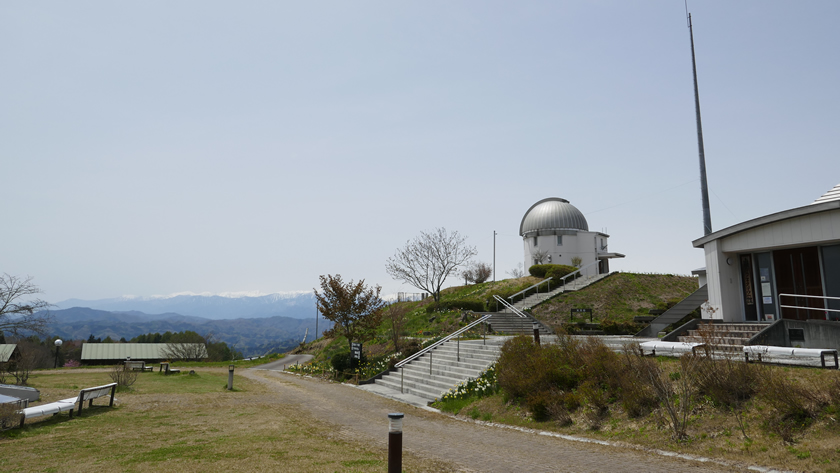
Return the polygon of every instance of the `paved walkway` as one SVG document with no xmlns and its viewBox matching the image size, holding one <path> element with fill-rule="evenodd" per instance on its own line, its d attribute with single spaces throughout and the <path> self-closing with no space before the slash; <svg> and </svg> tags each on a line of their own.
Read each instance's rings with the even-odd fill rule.
<svg viewBox="0 0 840 473">
<path fill-rule="evenodd" d="M 437 459 L 455 465 L 453 471 L 468 472 L 601 472 L 606 471 L 637 472 L 702 472 L 741 471 L 716 465 L 665 457 L 628 449 L 575 442 L 559 438 L 457 420 L 441 414 L 397 402 L 351 386 L 271 371 L 244 370 L 244 376 L 265 383 L 286 402 L 297 405 L 319 419 L 335 425 L 341 436 L 350 440 L 374 444 L 384 449 L 387 443 L 388 412 L 404 412 L 404 448 L 421 457 Z"/>
</svg>

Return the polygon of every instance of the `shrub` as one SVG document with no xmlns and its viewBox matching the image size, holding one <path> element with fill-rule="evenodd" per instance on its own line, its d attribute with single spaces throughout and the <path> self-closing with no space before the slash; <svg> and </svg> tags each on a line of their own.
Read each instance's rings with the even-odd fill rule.
<svg viewBox="0 0 840 473">
<path fill-rule="evenodd" d="M 830 392 L 826 387 L 812 383 L 808 384 L 796 383 L 778 373 L 772 374 L 768 373 L 761 388 L 761 396 L 771 407 L 765 418 L 765 425 L 767 429 L 779 435 L 787 443 L 793 443 L 795 434 L 811 424 L 824 407 L 831 403 Z"/>
<path fill-rule="evenodd" d="M 20 420 L 19 405 L 15 402 L 8 403 L 0 403 L 0 430 L 4 430 L 19 425 Z"/>
<path fill-rule="evenodd" d="M 506 397 L 518 400 L 525 400 L 533 393 L 555 389 L 566 391 L 575 388 L 582 378 L 582 374 L 576 364 L 568 363 L 568 357 L 563 355 L 563 347 L 556 345 L 543 346 L 534 344 L 530 336 L 518 336 L 506 342 L 502 349 L 496 368 L 499 385 L 504 391 Z"/>
<path fill-rule="evenodd" d="M 340 352 L 335 354 L 331 357 L 330 362 L 334 370 L 339 373 L 344 373 L 352 370 L 352 360 L 350 351 Z M 358 366 L 367 363 L 367 358 L 364 352 L 362 352 L 360 361 L 358 359 Z"/>
<path fill-rule="evenodd" d="M 551 277 L 556 280 L 558 280 L 579 269 L 572 266 L 562 265 L 551 265 L 555 267 L 549 269 L 546 273 L 546 277 Z"/>
<path fill-rule="evenodd" d="M 128 387 L 134 384 L 138 376 L 138 371 L 130 370 L 125 365 L 119 364 L 121 365 L 114 365 L 109 373 L 109 376 L 113 382 L 117 383 L 118 387 Z"/>
<path fill-rule="evenodd" d="M 476 312 L 481 312 L 485 311 L 485 303 L 480 300 L 473 300 L 463 299 L 465 300 L 443 301 L 439 302 L 436 304 L 429 304 L 426 308 L 426 313 L 431 313 L 435 311 L 462 310 L 470 310 Z"/>
<path fill-rule="evenodd" d="M 746 363 L 734 360 L 730 357 L 725 357 L 721 359 L 713 359 L 709 357 L 704 357 L 698 360 L 697 368 L 693 374 L 700 394 L 708 396 L 715 405 L 737 409 L 759 391 L 762 380 L 765 376 L 766 370 L 759 365 Z"/>
<path fill-rule="evenodd" d="M 533 277 L 544 278 L 551 277 L 555 279 L 561 278 L 579 269 L 572 266 L 556 264 L 537 264 L 539 265 L 534 265 L 529 268 L 529 272 Z"/>
</svg>

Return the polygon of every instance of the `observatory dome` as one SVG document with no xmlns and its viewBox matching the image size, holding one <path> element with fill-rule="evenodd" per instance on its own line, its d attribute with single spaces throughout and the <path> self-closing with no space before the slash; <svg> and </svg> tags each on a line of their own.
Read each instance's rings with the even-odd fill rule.
<svg viewBox="0 0 840 473">
<path fill-rule="evenodd" d="M 566 200 L 561 198 L 552 197 L 544 199 L 534 204 L 525 214 L 520 225 L 520 235 L 524 237 L 553 234 L 559 231 L 588 231 L 588 224 L 583 214 Z"/>
</svg>

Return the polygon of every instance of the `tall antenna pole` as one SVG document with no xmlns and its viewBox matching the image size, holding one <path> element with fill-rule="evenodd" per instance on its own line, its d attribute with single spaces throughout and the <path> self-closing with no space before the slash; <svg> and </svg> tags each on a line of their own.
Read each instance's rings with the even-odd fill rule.
<svg viewBox="0 0 840 473">
<path fill-rule="evenodd" d="M 704 147 L 702 129 L 699 95 L 696 64 L 693 31 L 690 12 L 688 15 L 688 24 L 690 31 L 693 72 L 697 130 L 700 169 L 701 191 L 703 210 L 704 235 L 710 234 L 712 230 L 706 171 Z"/>
</svg>

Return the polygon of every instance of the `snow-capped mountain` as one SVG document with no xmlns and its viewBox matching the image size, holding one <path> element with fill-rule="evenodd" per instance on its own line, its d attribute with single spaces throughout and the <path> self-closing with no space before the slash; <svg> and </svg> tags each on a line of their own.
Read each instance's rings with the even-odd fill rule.
<svg viewBox="0 0 840 473">
<path fill-rule="evenodd" d="M 165 296 L 150 296 L 144 297 L 132 296 L 95 300 L 70 299 L 55 303 L 56 309 L 68 309 L 74 307 L 84 307 L 106 311 L 137 311 L 149 314 L 174 313 L 211 319 L 261 318 L 279 316 L 295 318 L 314 318 L 316 310 L 313 292 L 296 292 L 294 293 L 278 293 L 263 295 L 251 293 L 200 294 L 182 293 Z"/>
</svg>

